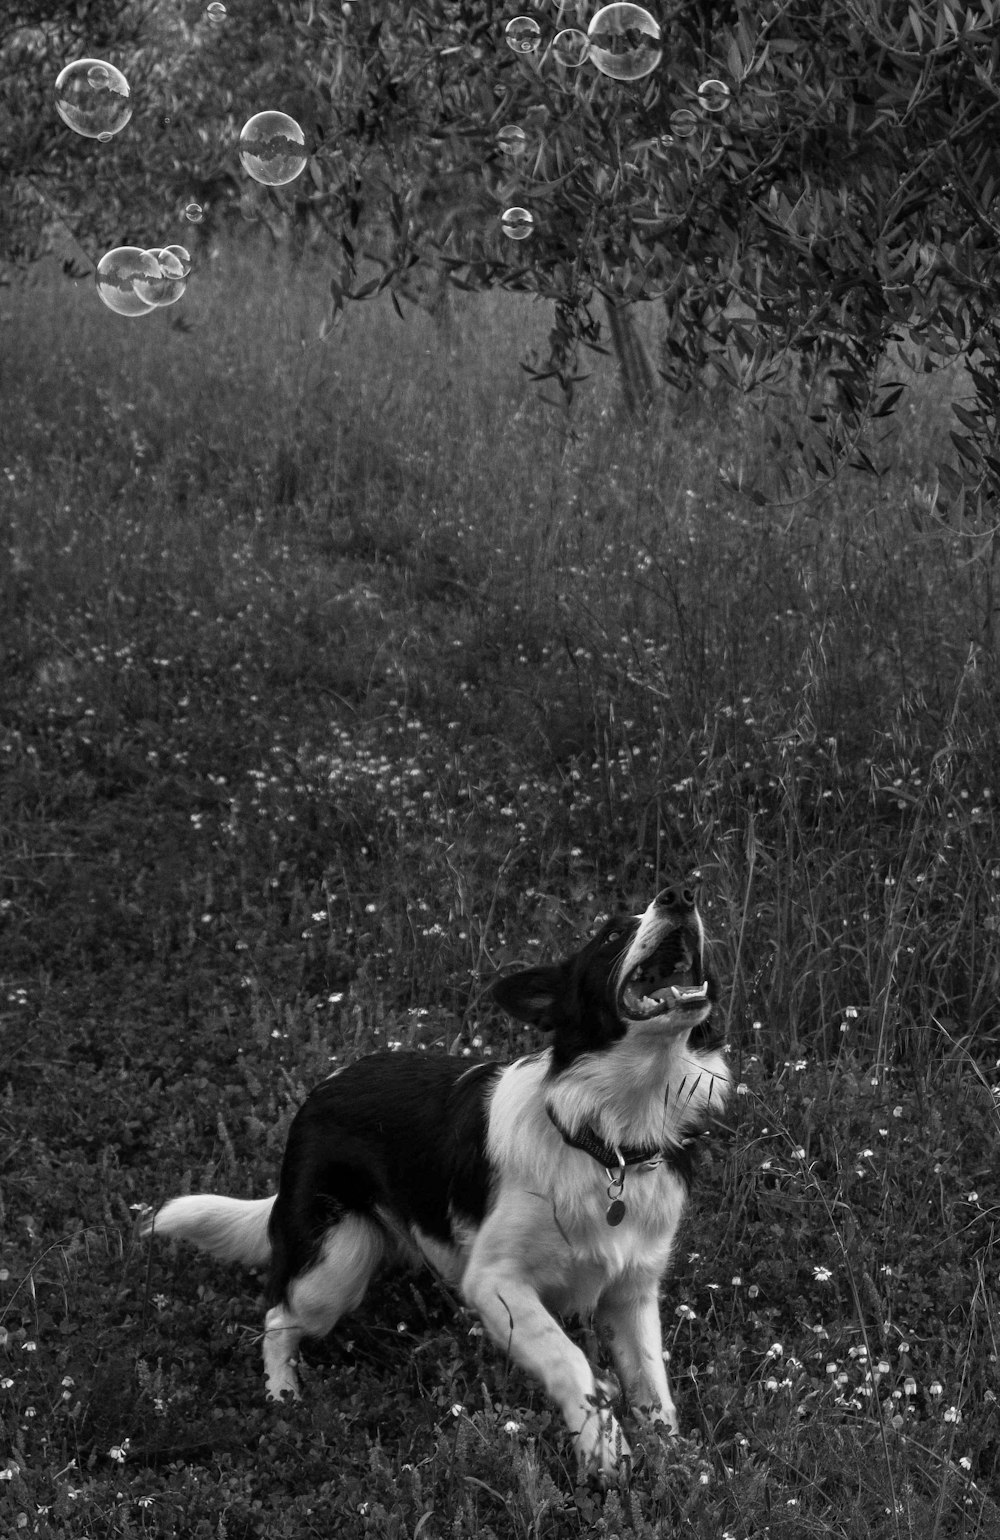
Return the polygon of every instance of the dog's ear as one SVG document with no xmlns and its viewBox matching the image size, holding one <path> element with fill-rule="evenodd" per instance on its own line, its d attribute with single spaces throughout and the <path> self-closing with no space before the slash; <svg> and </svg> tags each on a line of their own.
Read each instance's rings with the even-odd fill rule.
<svg viewBox="0 0 1000 1540">
<path fill-rule="evenodd" d="M 502 1008 L 515 1018 L 547 1031 L 554 1025 L 553 1016 L 558 1002 L 565 989 L 563 970 L 558 966 L 537 966 L 509 975 L 496 981 L 490 988 L 490 994 Z"/>
</svg>

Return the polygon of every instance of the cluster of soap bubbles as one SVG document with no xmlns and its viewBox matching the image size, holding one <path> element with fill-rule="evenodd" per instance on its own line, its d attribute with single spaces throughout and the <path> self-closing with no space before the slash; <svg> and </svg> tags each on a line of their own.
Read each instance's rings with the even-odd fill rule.
<svg viewBox="0 0 1000 1540">
<path fill-rule="evenodd" d="M 106 306 L 119 315 L 134 317 L 174 303 L 183 295 L 191 268 L 190 255 L 182 245 L 145 249 L 124 245 L 107 252 L 98 265 L 96 275 L 97 292 Z M 55 107 L 62 121 L 77 134 L 106 143 L 122 130 L 132 118 L 131 90 L 124 74 L 105 60 L 86 58 L 70 62 L 60 71 L 55 83 Z M 304 134 L 298 122 L 283 112 L 267 111 L 255 114 L 243 127 L 239 141 L 239 159 L 247 174 L 261 184 L 274 187 L 285 185 L 301 174 L 307 162 Z M 210 0 L 205 13 L 210 22 L 224 22 L 228 12 L 221 0 Z M 191 201 L 183 211 L 188 223 L 199 224 L 205 215 L 201 204 Z"/>
<path fill-rule="evenodd" d="M 662 60 L 661 27 L 648 10 L 627 0 L 616 0 L 595 12 L 585 33 L 577 28 L 561 29 L 553 37 L 548 54 L 565 69 L 578 69 L 586 62 L 610 79 L 629 83 L 646 78 Z M 136 316 L 176 302 L 184 292 L 191 264 L 189 255 L 181 245 L 150 250 L 125 245 L 106 253 L 97 268 L 97 288 L 102 301 L 119 315 Z M 106 142 L 125 127 L 132 115 L 131 91 L 124 73 L 105 61 L 87 58 L 65 65 L 55 83 L 56 108 L 64 123 L 80 135 Z M 245 172 L 261 185 L 277 187 L 295 180 L 307 165 L 304 133 L 295 119 L 280 111 L 263 111 L 248 119 L 239 137 L 239 159 Z M 534 18 L 519 14 L 507 22 L 503 35 L 509 48 L 518 55 L 533 55 L 542 44 L 542 28 Z M 720 79 L 708 79 L 698 87 L 697 100 L 702 113 L 720 113 L 729 106 L 731 89 Z M 506 208 L 500 222 L 504 235 L 522 242 L 534 233 L 535 220 L 529 209 L 518 206 Z M 671 113 L 668 132 L 660 138 L 662 148 L 692 136 L 698 127 L 698 114 L 686 107 Z M 527 133 L 516 124 L 500 128 L 496 141 L 504 154 L 515 158 L 527 149 Z M 215 24 L 225 20 L 228 12 L 222 0 L 210 0 L 205 15 Z M 199 224 L 205 215 L 201 204 L 191 201 L 183 212 L 188 223 Z"/>
<path fill-rule="evenodd" d="M 566 67 L 578 67 L 587 61 L 610 78 L 626 81 L 642 79 L 656 67 L 662 56 L 659 24 L 641 7 L 626 2 L 606 6 L 593 17 L 586 35 L 573 29 L 558 33 L 551 44 L 551 52 Z M 684 106 L 670 113 L 668 130 L 658 138 L 661 150 L 694 136 L 704 115 L 722 113 L 729 107 L 732 97 L 730 87 L 723 81 L 712 77 L 699 84 L 695 98 L 700 112 Z M 504 33 L 509 47 L 516 53 L 532 53 L 540 46 L 541 28 L 531 17 L 518 16 L 508 23 Z M 497 130 L 496 143 L 502 154 L 514 163 L 530 149 L 529 137 L 520 125 L 508 124 Z M 506 209 L 499 220 L 504 234 L 515 241 L 531 237 L 536 227 L 531 211 L 519 206 Z"/>
<path fill-rule="evenodd" d="M 183 295 L 191 268 L 191 258 L 186 248 L 180 245 L 171 245 L 161 248 L 144 249 L 133 246 L 122 246 L 105 253 L 98 265 L 96 275 L 98 294 L 106 306 L 118 315 L 135 317 L 175 303 Z"/>
<path fill-rule="evenodd" d="M 607 77 L 620 81 L 635 81 L 645 78 L 658 66 L 662 57 L 660 25 L 648 10 L 637 4 L 617 0 L 595 12 L 585 33 L 576 28 L 567 28 L 556 33 L 550 48 L 551 57 L 564 68 L 575 69 L 587 62 Z M 538 22 L 531 17 L 520 15 L 507 22 L 504 35 L 508 46 L 518 55 L 534 54 L 542 44 L 542 31 Z"/>
</svg>

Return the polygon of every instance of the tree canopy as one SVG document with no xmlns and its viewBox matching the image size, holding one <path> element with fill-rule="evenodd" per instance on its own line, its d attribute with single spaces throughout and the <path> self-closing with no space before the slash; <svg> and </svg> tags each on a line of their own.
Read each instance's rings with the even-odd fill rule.
<svg viewBox="0 0 1000 1540">
<path fill-rule="evenodd" d="M 479 0 L 232 0 L 215 20 L 204 3 L 14 0 L 0 26 L 0 175 L 13 190 L 0 224 L 0 256 L 18 263 L 32 258 L 55 208 L 88 248 L 176 239 L 181 209 L 194 200 L 215 220 L 237 205 L 284 208 L 321 231 L 331 259 L 331 316 L 350 299 L 397 286 L 420 263 L 443 264 L 457 286 L 530 290 L 555 302 L 550 359 L 540 368 L 570 389 L 579 369 L 578 343 L 599 341 L 596 302 L 663 301 L 672 315 L 664 373 L 683 387 L 709 359 L 742 390 L 767 390 L 787 355 L 827 348 L 839 390 L 798 445 L 818 474 L 850 454 L 871 465 L 857 445 L 859 425 L 891 410 L 899 390 L 876 382 L 876 369 L 891 338 L 914 338 L 929 367 L 968 353 L 977 400 L 960 409 L 957 469 L 942 471 L 941 505 L 982 518 L 1000 489 L 996 442 L 1000 202 L 1000 0 L 761 0 L 754 7 L 687 0 L 647 8 L 658 34 L 655 66 L 635 80 L 613 78 L 553 40 L 560 31 L 586 32 L 599 8 L 582 0 L 526 0 L 522 14 L 538 25 L 538 47 L 516 52 L 504 37 L 517 5 Z M 74 135 L 53 112 L 53 82 L 63 63 L 82 52 L 114 62 L 127 74 L 137 103 L 131 124 L 106 145 Z M 304 129 L 307 169 L 289 187 L 264 190 L 243 176 L 235 150 L 243 122 L 264 107 L 284 110 Z M 511 240 L 500 218 L 509 207 L 527 210 L 530 234 Z M 646 45 L 629 31 L 622 47 Z"/>
</svg>

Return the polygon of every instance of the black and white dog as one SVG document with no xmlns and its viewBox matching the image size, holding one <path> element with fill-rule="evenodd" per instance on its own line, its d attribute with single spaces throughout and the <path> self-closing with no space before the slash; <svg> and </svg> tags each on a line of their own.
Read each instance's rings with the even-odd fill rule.
<svg viewBox="0 0 1000 1540">
<path fill-rule="evenodd" d="M 377 1053 L 337 1072 L 312 1091 L 292 1122 L 276 1197 L 245 1201 L 214 1195 L 176 1197 L 144 1222 L 144 1233 L 183 1239 L 223 1259 L 270 1267 L 263 1348 L 268 1395 L 297 1394 L 296 1357 L 302 1337 L 321 1337 L 361 1301 L 375 1269 L 393 1255 L 424 1260 L 458 1288 L 497 1346 L 538 1379 L 562 1411 L 582 1465 L 606 1475 L 629 1449 L 587 1358 L 559 1326 L 557 1314 L 591 1317 L 609 1349 L 624 1393 L 638 1419 L 676 1432 L 677 1418 L 664 1365 L 658 1295 L 691 1181 L 694 1139 L 725 1100 L 731 1082 L 713 1015 L 717 990 L 705 963 L 705 937 L 691 884 L 665 887 L 641 915 L 612 920 L 581 950 L 560 964 L 528 968 L 494 984 L 493 996 L 511 1015 L 551 1033 L 551 1046 L 506 1066 L 414 1052 Z"/>
</svg>

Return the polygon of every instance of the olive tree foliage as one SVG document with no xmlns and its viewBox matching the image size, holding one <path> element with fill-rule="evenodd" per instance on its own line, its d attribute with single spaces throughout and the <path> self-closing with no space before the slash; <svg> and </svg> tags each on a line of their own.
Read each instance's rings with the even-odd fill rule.
<svg viewBox="0 0 1000 1540">
<path fill-rule="evenodd" d="M 533 371 L 571 391 L 581 372 L 580 344 L 600 345 L 602 307 L 660 301 L 671 318 L 662 373 L 684 388 L 710 363 L 742 391 L 764 395 L 787 376 L 787 359 L 824 350 L 837 388 L 818 403 L 795 437 L 805 470 L 815 480 L 849 460 L 875 470 L 861 430 L 893 409 L 900 388 L 880 381 L 877 368 L 893 338 L 917 344 L 927 368 L 968 355 L 975 397 L 958 410 L 955 466 L 941 468 L 937 507 L 989 534 L 999 487 L 1000 0 L 677 0 L 648 6 L 662 30 L 662 59 L 650 75 L 630 83 L 560 63 L 550 44 L 559 28 L 588 26 L 591 0 L 228 0 L 226 18 L 212 21 L 202 0 L 155 0 L 124 6 L 111 0 L 13 0 L 0 25 L 0 171 L 14 190 L 0 228 L 0 256 L 21 261 L 37 250 L 39 232 L 55 206 L 87 246 L 176 239 L 181 208 L 196 199 L 215 220 L 242 204 L 244 214 L 280 209 L 319 232 L 330 261 L 330 325 L 345 302 L 405 284 L 429 264 L 459 287 L 529 290 L 554 302 L 549 354 Z M 76 139 L 52 111 L 52 83 L 60 64 L 80 50 L 110 58 L 128 73 L 137 105 L 132 123 L 107 146 Z M 242 176 L 235 147 L 242 122 L 267 106 L 286 110 L 302 124 L 311 156 L 304 174 L 286 189 L 264 190 Z M 504 24 L 520 10 L 539 21 L 543 39 L 536 53 L 517 55 L 504 44 Z M 535 232 L 519 243 L 503 235 L 499 215 L 512 204 L 531 210 Z M 724 112 L 704 111 L 697 90 L 707 77 L 723 81 L 731 94 Z M 679 109 L 694 112 L 694 132 L 678 135 L 670 119 Z M 515 154 L 497 135 L 508 124 L 525 131 Z"/>
</svg>

